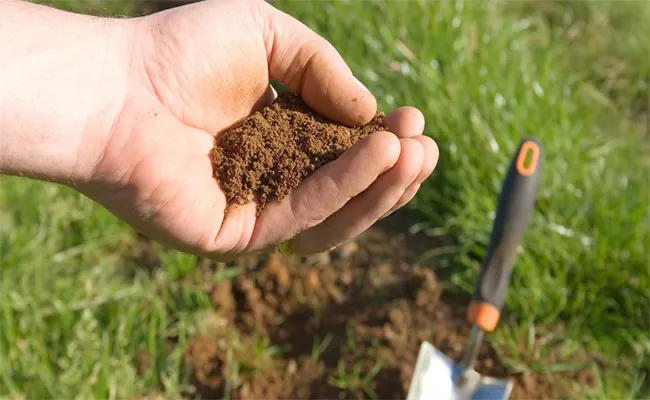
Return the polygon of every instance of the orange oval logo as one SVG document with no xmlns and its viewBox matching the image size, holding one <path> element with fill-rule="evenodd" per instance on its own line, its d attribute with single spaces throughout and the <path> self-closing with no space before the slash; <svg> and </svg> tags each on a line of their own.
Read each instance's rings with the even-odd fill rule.
<svg viewBox="0 0 650 400">
<path fill-rule="evenodd" d="M 540 151 L 537 143 L 530 141 L 526 141 L 522 146 L 517 159 L 516 164 L 516 168 L 518 173 L 525 176 L 530 176 L 535 172 L 537 165 Z"/>
</svg>

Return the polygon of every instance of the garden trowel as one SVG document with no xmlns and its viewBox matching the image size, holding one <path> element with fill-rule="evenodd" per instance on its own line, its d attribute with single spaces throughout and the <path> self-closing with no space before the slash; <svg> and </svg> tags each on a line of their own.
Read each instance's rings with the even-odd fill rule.
<svg viewBox="0 0 650 400">
<path fill-rule="evenodd" d="M 537 192 L 542 154 L 541 144 L 535 139 L 526 137 L 520 144 L 507 173 L 500 196 L 489 245 L 467 313 L 467 319 L 473 326 L 468 345 L 462 358 L 455 362 L 427 342 L 422 343 L 411 382 L 407 400 L 508 400 L 514 384 L 507 379 L 500 379 L 482 376 L 472 368 L 483 340 L 484 332 L 492 332 L 498 323 L 517 250 L 530 216 L 533 210 Z"/>
</svg>

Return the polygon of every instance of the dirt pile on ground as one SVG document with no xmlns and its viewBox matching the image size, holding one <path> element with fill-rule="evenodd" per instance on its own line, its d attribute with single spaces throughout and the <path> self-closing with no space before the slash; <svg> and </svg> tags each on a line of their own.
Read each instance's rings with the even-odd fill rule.
<svg viewBox="0 0 650 400">
<path fill-rule="evenodd" d="M 281 399 L 405 398 L 421 342 L 426 340 L 454 359 L 459 359 L 468 341 L 470 329 L 465 317 L 469 296 L 447 290 L 432 269 L 418 264 L 424 249 L 445 248 L 444 243 L 403 233 L 403 211 L 387 218 L 352 242 L 347 243 L 332 252 L 305 257 L 265 254 L 249 255 L 227 265 L 200 258 L 197 266 L 203 288 L 214 306 L 197 314 L 197 332 L 186 343 L 184 358 L 190 385 L 183 398 Z M 581 398 L 573 385 L 577 382 L 593 387 L 598 384 L 593 372 L 599 357 L 564 339 L 562 323 L 546 330 L 531 330 L 527 326 L 498 352 L 486 341 L 480 351 L 475 369 L 484 374 L 512 379 L 515 385 L 511 400 L 531 399 Z M 160 267 L 160 260 L 153 260 L 155 243 L 142 239 L 136 263 L 154 269 Z M 154 364 L 149 353 L 141 351 L 138 355 L 139 374 L 143 377 Z M 551 371 L 548 366 L 572 366 L 570 370 Z M 179 337 L 171 336 L 167 352 L 171 352 Z M 508 369 L 501 357 L 515 363 Z M 184 297 L 177 300 L 183 304 L 188 300 Z"/>
<path fill-rule="evenodd" d="M 213 152 L 214 174 L 226 196 L 228 204 L 245 204 L 257 197 L 259 202 L 258 214 L 267 202 L 275 197 L 281 200 L 300 184 L 309 175 L 318 168 L 337 158 L 360 139 L 376 131 L 385 130 L 383 113 L 378 112 L 371 122 L 361 127 L 347 127 L 328 120 L 316 114 L 297 96 L 287 91 L 279 96 L 273 104 L 248 117 L 218 138 Z"/>
<path fill-rule="evenodd" d="M 454 359 L 460 358 L 467 342 L 471 328 L 464 318 L 469 297 L 445 291 L 430 268 L 417 267 L 409 257 L 402 236 L 387 236 L 384 232 L 372 230 L 363 234 L 358 241 L 349 243 L 331 253 L 302 257 L 274 254 L 243 257 L 233 263 L 245 271 L 232 281 L 213 282 L 207 287 L 217 314 L 223 319 L 218 328 L 191 340 L 187 348 L 186 358 L 196 392 L 188 393 L 188 397 L 248 399 L 274 398 L 279 399 L 406 398 L 420 344 L 426 340 Z M 510 375 L 516 384 L 512 399 L 571 397 L 571 391 L 559 381 L 558 375 Z M 508 373 L 495 350 L 486 341 L 480 351 L 475 369 L 490 376 L 506 377 Z"/>
</svg>

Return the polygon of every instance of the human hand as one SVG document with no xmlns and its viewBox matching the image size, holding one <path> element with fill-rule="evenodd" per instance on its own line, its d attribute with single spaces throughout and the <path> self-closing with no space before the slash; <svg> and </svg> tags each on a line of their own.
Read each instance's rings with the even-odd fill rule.
<svg viewBox="0 0 650 400">
<path fill-rule="evenodd" d="M 232 208 L 224 215 L 226 198 L 212 175 L 211 151 L 216 137 L 233 124 L 272 101 L 275 93 L 268 84 L 270 78 L 280 81 L 322 115 L 347 124 L 361 124 L 369 121 L 376 111 L 376 100 L 353 76 L 349 68 L 333 47 L 301 23 L 261 1 L 225 1 L 202 2 L 135 19 L 113 22 L 125 28 L 128 52 L 123 93 L 108 132 L 84 130 L 80 143 L 102 143 L 88 173 L 76 181 L 79 190 L 146 235 L 170 247 L 219 259 L 225 259 L 237 254 L 261 250 L 289 239 L 293 252 L 306 253 L 328 250 L 364 231 L 384 215 L 402 206 L 414 196 L 423 180 L 433 171 L 439 155 L 434 141 L 422 135 L 425 120 L 419 111 L 410 107 L 396 109 L 385 118 L 390 132 L 378 132 L 362 140 L 339 158 L 316 171 L 285 199 L 267 204 L 262 215 L 257 218 L 254 204 Z"/>
</svg>

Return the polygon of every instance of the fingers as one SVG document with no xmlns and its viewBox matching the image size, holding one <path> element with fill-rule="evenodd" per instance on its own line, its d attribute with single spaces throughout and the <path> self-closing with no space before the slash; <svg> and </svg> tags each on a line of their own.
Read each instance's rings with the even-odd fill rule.
<svg viewBox="0 0 650 400">
<path fill-rule="evenodd" d="M 411 138 L 419 143 L 422 147 L 425 155 L 421 171 L 417 178 L 415 182 L 420 184 L 429 177 L 435 168 L 438 162 L 439 158 L 439 150 L 437 145 L 433 139 L 427 136 L 420 135 Z"/>
<path fill-rule="evenodd" d="M 270 105 L 275 101 L 278 96 L 278 94 L 275 88 L 271 85 L 269 85 L 263 97 L 266 106 Z"/>
<path fill-rule="evenodd" d="M 418 141 L 411 138 L 400 139 L 401 149 L 400 156 L 396 164 L 390 170 L 383 174 L 365 191 L 348 202 L 345 206 L 321 223 L 301 233 L 289 243 L 294 252 L 299 254 L 326 251 L 360 234 L 393 208 L 406 191 L 419 176 L 425 159 L 424 148 Z"/>
<path fill-rule="evenodd" d="M 377 103 L 373 96 L 352 74 L 350 69 L 333 46 L 306 26 L 290 16 L 265 3 L 262 7 L 262 32 L 268 60 L 270 77 L 283 83 L 294 93 L 301 96 L 305 102 L 317 112 L 324 116 L 347 125 L 361 125 L 370 121 L 377 110 Z"/>
<path fill-rule="evenodd" d="M 438 162 L 439 154 L 439 150 L 435 142 L 431 138 L 422 135 L 425 127 L 425 120 L 423 114 L 417 109 L 413 107 L 402 107 L 395 110 L 386 116 L 385 122 L 389 130 L 401 138 L 411 138 L 417 141 L 422 145 L 425 155 L 423 164 L 420 173 L 413 184 L 408 188 L 400 199 L 391 210 L 390 213 L 400 208 L 409 202 L 416 194 L 422 182 L 430 176 Z"/>
<path fill-rule="evenodd" d="M 402 107 L 387 115 L 385 122 L 389 130 L 400 138 L 401 149 L 399 161 L 390 171 L 385 173 L 368 189 L 351 201 L 344 207 L 322 223 L 302 233 L 291 241 L 291 248 L 298 253 L 309 253 L 328 250 L 356 236 L 372 225 L 376 220 L 384 217 L 407 204 L 417 193 L 422 183 L 434 170 L 439 158 L 439 150 L 432 138 L 422 135 L 424 128 L 424 117 L 420 111 L 412 107 Z"/>
<path fill-rule="evenodd" d="M 400 199 L 389 211 L 380 218 L 381 219 L 385 218 L 405 205 L 413 199 L 417 193 L 420 188 L 421 184 L 416 182 L 414 182 L 409 186 Z"/>
<path fill-rule="evenodd" d="M 395 133 L 400 138 L 414 137 L 420 135 L 424 132 L 425 119 L 421 111 L 413 107 L 406 106 L 398 108 L 387 115 L 384 121 L 389 131 Z"/>
<path fill-rule="evenodd" d="M 261 95 L 252 107 L 252 111 L 259 111 L 266 107 L 271 105 L 275 101 L 278 96 L 276 89 L 272 85 L 268 85 L 267 89 Z"/>
<path fill-rule="evenodd" d="M 278 243 L 288 239 L 318 224 L 343 207 L 352 199 L 372 185 L 376 185 L 377 178 L 385 172 L 391 170 L 401 157 L 400 152 L 400 142 L 395 135 L 389 132 L 376 132 L 360 141 L 334 161 L 318 169 L 286 198 L 281 201 L 273 201 L 266 206 L 263 213 L 257 220 L 248 248 L 262 248 L 271 243 Z M 384 213 L 399 199 L 398 194 Z M 421 147 L 418 143 L 413 143 Z"/>
</svg>

